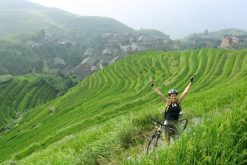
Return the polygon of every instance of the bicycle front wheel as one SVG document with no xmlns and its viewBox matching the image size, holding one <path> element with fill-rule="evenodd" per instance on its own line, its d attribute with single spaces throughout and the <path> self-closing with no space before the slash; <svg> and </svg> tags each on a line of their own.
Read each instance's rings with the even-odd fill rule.
<svg viewBox="0 0 247 165">
<path fill-rule="evenodd" d="M 151 138 L 147 144 L 146 149 L 146 154 L 148 154 L 152 152 L 158 145 L 158 142 L 160 138 L 160 134 L 154 133 Z"/>
</svg>

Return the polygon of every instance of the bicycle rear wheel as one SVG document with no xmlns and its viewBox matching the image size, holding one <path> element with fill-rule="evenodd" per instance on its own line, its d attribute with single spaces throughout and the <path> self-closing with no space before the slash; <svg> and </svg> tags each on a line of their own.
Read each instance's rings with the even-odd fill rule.
<svg viewBox="0 0 247 165">
<path fill-rule="evenodd" d="M 183 119 L 179 120 L 177 127 L 178 127 L 180 133 L 184 131 L 186 129 L 188 122 L 188 120 L 186 119 Z"/>
</svg>

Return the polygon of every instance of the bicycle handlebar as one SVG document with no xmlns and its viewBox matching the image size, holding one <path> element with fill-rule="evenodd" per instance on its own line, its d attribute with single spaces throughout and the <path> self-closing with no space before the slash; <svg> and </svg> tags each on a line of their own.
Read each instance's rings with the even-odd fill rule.
<svg viewBox="0 0 247 165">
<path fill-rule="evenodd" d="M 153 119 L 150 120 L 153 122 L 156 126 L 156 124 L 161 124 L 159 125 L 164 126 L 164 124 L 157 120 Z"/>
</svg>

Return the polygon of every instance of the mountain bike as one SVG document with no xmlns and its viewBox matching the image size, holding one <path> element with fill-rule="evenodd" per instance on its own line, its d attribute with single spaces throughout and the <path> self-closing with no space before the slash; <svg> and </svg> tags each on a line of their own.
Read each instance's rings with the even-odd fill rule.
<svg viewBox="0 0 247 165">
<path fill-rule="evenodd" d="M 174 141 L 175 139 L 175 137 L 180 135 L 186 128 L 188 123 L 188 120 L 186 119 L 181 119 L 175 124 L 176 126 L 176 128 L 172 130 L 171 127 L 172 128 L 170 124 L 165 120 L 164 123 L 161 122 L 157 120 L 152 120 L 152 123 L 156 125 L 156 127 L 157 127 L 155 131 L 152 135 L 150 140 L 148 142 L 145 150 L 147 155 L 148 154 L 151 153 L 154 149 L 165 144 L 165 141 L 169 146 L 170 140 L 172 137 Z M 172 131 L 174 136 L 172 136 L 170 135 L 171 131 Z"/>
</svg>

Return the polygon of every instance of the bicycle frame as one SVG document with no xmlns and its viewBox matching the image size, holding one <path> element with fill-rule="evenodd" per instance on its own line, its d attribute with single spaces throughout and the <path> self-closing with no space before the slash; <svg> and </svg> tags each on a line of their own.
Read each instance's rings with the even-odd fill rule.
<svg viewBox="0 0 247 165">
<path fill-rule="evenodd" d="M 159 139 L 161 138 L 159 137 L 162 137 L 162 141 L 168 140 L 167 141 L 168 146 L 170 142 L 170 138 L 168 132 L 166 132 L 166 128 L 170 129 L 169 128 L 169 123 L 165 121 L 164 120 L 164 124 L 157 120 L 152 120 L 152 123 L 156 124 L 154 125 L 159 125 L 156 129 L 148 143 L 146 149 L 146 153 L 147 155 L 149 151 L 152 147 L 154 147 L 152 148 L 157 147 Z M 188 121 L 187 119 L 182 119 L 178 121 L 178 126 L 179 124 L 180 123 L 185 122 L 182 129 L 183 130 L 187 127 Z"/>
</svg>

